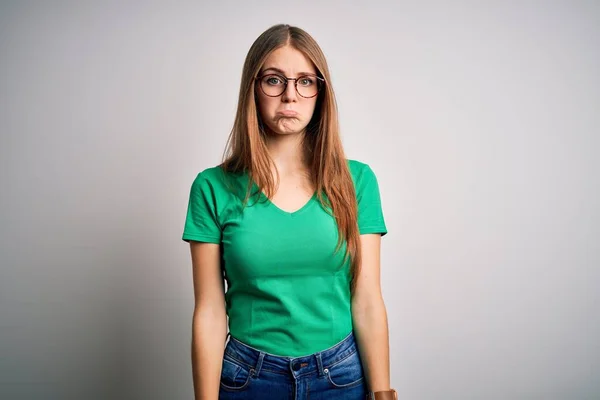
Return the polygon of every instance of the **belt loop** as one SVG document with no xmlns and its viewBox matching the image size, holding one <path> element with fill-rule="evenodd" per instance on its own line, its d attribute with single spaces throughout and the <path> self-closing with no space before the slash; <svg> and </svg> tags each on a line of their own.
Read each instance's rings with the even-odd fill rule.
<svg viewBox="0 0 600 400">
<path fill-rule="evenodd" d="M 322 376 L 324 375 L 322 362 L 321 353 L 321 352 L 317 353 L 315 355 L 317 361 L 318 371 L 318 376 Z"/>
<path fill-rule="evenodd" d="M 260 372 L 262 367 L 263 360 L 265 356 L 265 353 L 261 351 L 260 350 L 257 362 L 255 368 L 254 376 L 257 378 L 258 378 Z"/>
</svg>

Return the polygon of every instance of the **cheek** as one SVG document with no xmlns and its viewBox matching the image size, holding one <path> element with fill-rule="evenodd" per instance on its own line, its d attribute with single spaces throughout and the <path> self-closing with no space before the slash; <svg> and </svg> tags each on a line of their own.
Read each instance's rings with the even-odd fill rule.
<svg viewBox="0 0 600 400">
<path fill-rule="evenodd" d="M 259 95 L 257 99 L 258 103 L 258 108 L 260 113 L 263 118 L 267 119 L 273 116 L 276 110 L 277 104 L 276 105 L 272 98 L 263 95 Z"/>
<path fill-rule="evenodd" d="M 316 105 L 316 99 L 315 101 L 307 102 L 305 109 L 305 114 L 308 118 L 309 119 L 313 117 L 311 116 L 315 113 L 314 112 Z"/>
</svg>

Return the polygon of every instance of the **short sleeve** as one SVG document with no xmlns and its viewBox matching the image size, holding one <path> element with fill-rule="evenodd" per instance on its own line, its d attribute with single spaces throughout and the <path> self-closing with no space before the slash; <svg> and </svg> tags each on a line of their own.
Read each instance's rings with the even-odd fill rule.
<svg viewBox="0 0 600 400">
<path fill-rule="evenodd" d="M 383 237 L 387 232 L 382 207 L 378 182 L 375 173 L 367 164 L 363 164 L 362 170 L 356 182 L 356 189 L 358 208 L 358 225 L 360 234 L 380 233 Z"/>
<path fill-rule="evenodd" d="M 191 187 L 183 235 L 182 239 L 187 242 L 192 240 L 196 241 L 213 243 L 217 244 L 221 242 L 221 229 L 218 220 L 218 216 L 216 208 L 216 200 L 213 186 L 209 180 L 201 172 L 193 182 Z"/>
</svg>

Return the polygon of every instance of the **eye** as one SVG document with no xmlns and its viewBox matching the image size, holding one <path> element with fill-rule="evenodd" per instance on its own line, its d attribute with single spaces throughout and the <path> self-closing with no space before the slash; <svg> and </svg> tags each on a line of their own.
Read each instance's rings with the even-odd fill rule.
<svg viewBox="0 0 600 400">
<path fill-rule="evenodd" d="M 269 75 L 265 77 L 264 78 L 264 82 L 270 85 L 276 86 L 279 85 L 283 84 L 283 79 L 280 77 L 276 75 Z"/>
<path fill-rule="evenodd" d="M 298 81 L 299 84 L 303 86 L 310 86 L 314 84 L 315 83 L 315 79 L 311 77 L 305 76 L 306 77 L 301 77 Z"/>
</svg>

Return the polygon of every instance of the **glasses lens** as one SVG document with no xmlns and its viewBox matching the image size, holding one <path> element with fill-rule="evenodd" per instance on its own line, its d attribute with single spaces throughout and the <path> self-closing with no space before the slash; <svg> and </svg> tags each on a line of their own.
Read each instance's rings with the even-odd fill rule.
<svg viewBox="0 0 600 400">
<path fill-rule="evenodd" d="M 264 75 L 260 81 L 261 87 L 265 94 L 269 96 L 279 96 L 284 92 L 285 88 L 285 81 L 282 76 L 276 75 Z"/>
<path fill-rule="evenodd" d="M 273 74 L 263 76 L 260 80 L 261 88 L 266 95 L 275 97 L 280 95 L 284 92 L 286 87 L 285 78 L 279 75 Z M 313 97 L 318 93 L 320 86 L 319 80 L 314 76 L 307 75 L 299 77 L 296 81 L 296 86 L 298 94 L 303 97 Z M 289 83 L 293 84 L 294 80 Z"/>
<path fill-rule="evenodd" d="M 296 87 L 299 94 L 304 97 L 314 97 L 318 92 L 319 88 L 319 84 L 318 79 L 314 76 L 302 76 L 298 78 Z"/>
</svg>

